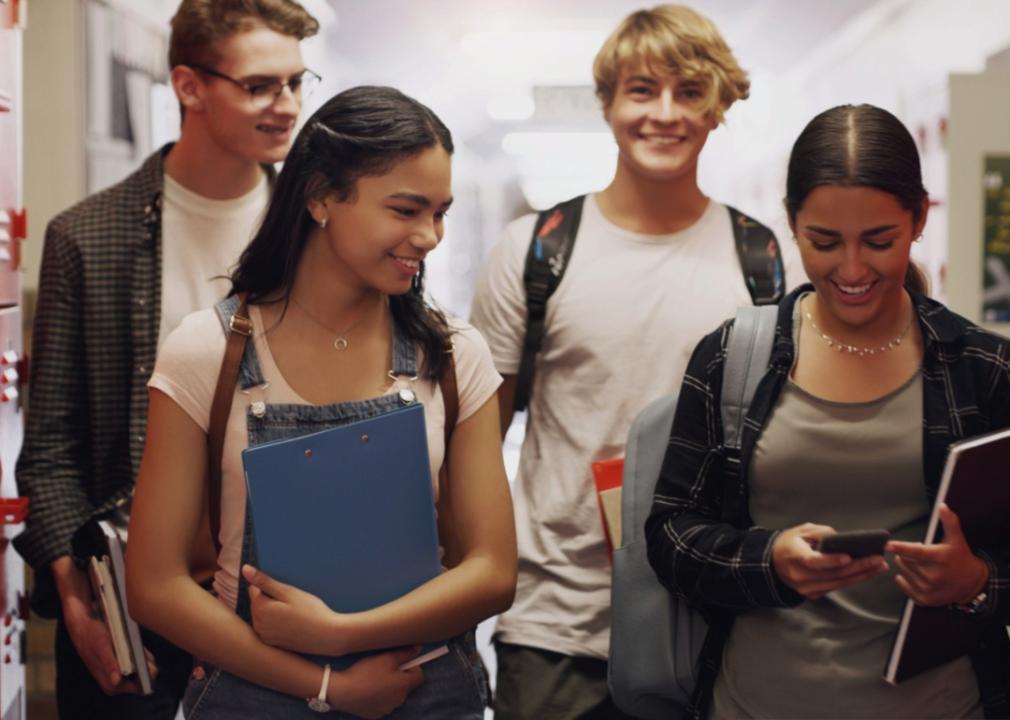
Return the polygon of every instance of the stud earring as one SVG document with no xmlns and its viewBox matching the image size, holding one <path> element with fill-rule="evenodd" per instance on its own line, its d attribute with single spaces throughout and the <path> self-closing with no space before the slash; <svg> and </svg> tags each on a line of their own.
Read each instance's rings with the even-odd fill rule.
<svg viewBox="0 0 1010 720">
<path fill-rule="evenodd" d="M 328 217 L 327 216 L 323 216 L 320 220 L 318 220 L 319 227 L 325 229 L 326 226 L 328 221 Z"/>
</svg>

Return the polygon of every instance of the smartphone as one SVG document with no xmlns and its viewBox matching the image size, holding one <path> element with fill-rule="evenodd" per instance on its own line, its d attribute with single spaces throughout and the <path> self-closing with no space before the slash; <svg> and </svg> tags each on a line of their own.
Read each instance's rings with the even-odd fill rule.
<svg viewBox="0 0 1010 720">
<path fill-rule="evenodd" d="M 884 554 L 884 547 L 890 537 L 889 531 L 882 529 L 870 529 L 836 533 L 820 539 L 813 544 L 814 549 L 822 553 L 844 553 L 853 558 L 858 558 Z"/>
</svg>

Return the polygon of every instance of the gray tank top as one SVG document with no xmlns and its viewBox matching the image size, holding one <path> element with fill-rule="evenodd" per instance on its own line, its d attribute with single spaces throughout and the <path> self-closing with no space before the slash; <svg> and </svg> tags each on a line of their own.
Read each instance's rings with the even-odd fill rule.
<svg viewBox="0 0 1010 720">
<path fill-rule="evenodd" d="M 711 718 L 790 718 L 949 718 L 982 717 L 977 683 L 967 656 L 893 687 L 881 678 L 906 598 L 894 582 L 895 570 L 889 573 L 791 609 L 765 608 L 741 614 L 734 622 L 714 690 Z M 904 385 L 887 395 L 869 402 L 841 403 L 819 399 L 788 380 L 755 448 L 750 475 L 750 512 L 756 526 L 782 529 L 808 522 L 830 525 L 838 531 L 887 527 L 896 539 L 919 541 L 924 536 L 929 513 L 922 466 L 922 380 L 918 370 Z M 794 320 L 798 340 L 800 302 Z"/>
</svg>

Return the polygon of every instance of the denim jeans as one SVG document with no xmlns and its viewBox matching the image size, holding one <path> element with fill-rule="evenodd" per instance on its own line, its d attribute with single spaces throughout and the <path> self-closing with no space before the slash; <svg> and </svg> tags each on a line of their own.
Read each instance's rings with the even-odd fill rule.
<svg viewBox="0 0 1010 720">
<path fill-rule="evenodd" d="M 422 665 L 425 681 L 411 693 L 404 704 L 387 717 L 393 720 L 482 720 L 487 698 L 487 687 L 484 670 L 474 644 L 473 632 L 449 641 L 449 653 Z M 359 717 L 348 713 L 330 713 L 323 716 L 307 707 L 306 700 L 277 692 L 249 682 L 218 669 L 205 673 L 195 673 L 188 686 L 183 701 L 184 716 L 188 720 L 249 720 L 257 717 L 266 720 L 316 720 L 321 717 L 349 720 Z"/>
</svg>

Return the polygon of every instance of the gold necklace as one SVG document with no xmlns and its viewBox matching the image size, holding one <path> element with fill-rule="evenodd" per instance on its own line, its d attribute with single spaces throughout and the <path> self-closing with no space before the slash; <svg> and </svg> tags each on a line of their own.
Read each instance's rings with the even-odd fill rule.
<svg viewBox="0 0 1010 720">
<path fill-rule="evenodd" d="M 359 325 L 367 315 L 365 311 L 360 317 L 345 330 L 339 331 L 329 326 L 321 321 L 291 294 L 291 299 L 298 308 L 313 322 L 323 328 L 336 335 L 332 344 L 334 349 L 338 351 L 343 351 L 347 349 L 349 345 L 347 335 Z"/>
<path fill-rule="evenodd" d="M 896 337 L 885 344 L 878 347 L 855 346 L 840 342 L 825 333 L 818 327 L 809 310 L 808 307 L 803 309 L 804 314 L 816 334 L 830 347 L 836 349 L 840 352 L 852 354 L 861 357 L 887 352 L 900 346 L 911 326 L 914 315 L 914 311 L 908 322 L 902 330 Z"/>
</svg>

